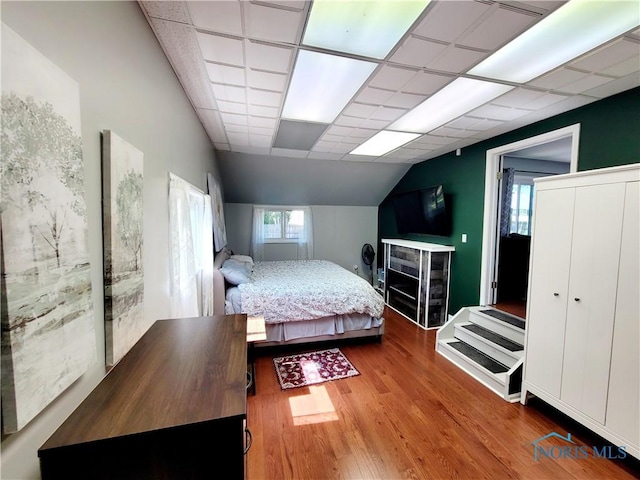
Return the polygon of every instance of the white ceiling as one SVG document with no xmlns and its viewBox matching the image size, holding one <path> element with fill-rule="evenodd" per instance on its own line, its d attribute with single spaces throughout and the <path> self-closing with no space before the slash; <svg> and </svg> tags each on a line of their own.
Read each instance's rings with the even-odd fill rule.
<svg viewBox="0 0 640 480">
<path fill-rule="evenodd" d="M 241 1 L 237 0 L 213 1 L 139 1 L 140 5 L 215 147 L 220 151 L 309 159 L 414 164 L 640 85 L 640 29 L 633 30 L 554 70 L 523 84 L 509 83 L 517 88 L 382 157 L 350 155 L 350 151 L 458 77 L 478 78 L 465 74 L 475 65 L 563 4 L 559 0 L 495 1 L 485 0 L 432 0 L 413 26 L 383 60 L 366 59 L 379 63 L 376 70 L 310 150 L 273 147 L 280 123 L 280 116 L 298 49 L 302 49 L 301 41 L 311 2 L 294 0 Z"/>
</svg>

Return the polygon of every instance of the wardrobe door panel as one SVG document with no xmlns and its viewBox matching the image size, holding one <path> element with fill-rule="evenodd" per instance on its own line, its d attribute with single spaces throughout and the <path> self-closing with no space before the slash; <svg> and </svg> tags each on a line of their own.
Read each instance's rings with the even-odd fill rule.
<svg viewBox="0 0 640 480">
<path fill-rule="evenodd" d="M 615 309 L 625 188 L 623 183 L 580 187 L 576 189 L 567 316 L 561 399 L 598 422 L 604 424 L 607 398 L 612 337 Z"/>
<path fill-rule="evenodd" d="M 572 220 L 574 204 L 574 189 L 561 189 L 536 192 L 534 231 L 535 240 L 532 250 L 533 261 L 530 280 L 529 307 L 527 321 L 526 380 L 556 397 L 560 396 L 567 298 L 572 232 Z"/>
<path fill-rule="evenodd" d="M 618 282 L 611 363 L 611 373 L 606 418 L 606 426 L 616 433 L 637 446 L 640 445 L 640 304 L 639 296 L 640 288 L 640 183 L 627 183 L 621 245 L 621 257 Z"/>
</svg>

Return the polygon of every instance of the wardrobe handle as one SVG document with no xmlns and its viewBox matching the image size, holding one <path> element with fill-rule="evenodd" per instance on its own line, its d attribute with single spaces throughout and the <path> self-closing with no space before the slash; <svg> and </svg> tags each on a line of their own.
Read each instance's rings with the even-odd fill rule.
<svg viewBox="0 0 640 480">
<path fill-rule="evenodd" d="M 574 299 L 575 302 L 580 302 L 580 298 L 576 297 Z"/>
<path fill-rule="evenodd" d="M 555 292 L 552 294 L 556 297 L 560 296 L 559 295 L 559 293 Z"/>
<path fill-rule="evenodd" d="M 249 428 L 245 427 L 246 443 L 246 445 L 244 451 L 244 455 L 246 455 L 251 447 L 252 445 L 252 439 L 253 441 L 251 430 L 250 432 Z"/>
<path fill-rule="evenodd" d="M 253 377 L 251 373 L 247 371 L 247 381 L 246 390 L 248 391 L 251 387 L 253 384 Z"/>
</svg>

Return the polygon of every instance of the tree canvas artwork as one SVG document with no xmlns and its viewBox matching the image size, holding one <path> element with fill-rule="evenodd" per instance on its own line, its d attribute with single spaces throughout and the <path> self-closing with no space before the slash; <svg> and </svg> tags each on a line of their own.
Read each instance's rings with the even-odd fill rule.
<svg viewBox="0 0 640 480">
<path fill-rule="evenodd" d="M 106 364 L 111 365 L 116 364 L 150 326 L 144 321 L 143 302 L 143 154 L 137 149 L 111 131 L 105 130 L 103 134 L 103 214 L 104 248 L 105 322 L 106 352 Z"/>
<path fill-rule="evenodd" d="M 2 104 L 0 212 L 2 268 L 1 301 L 2 422 L 4 433 L 12 433 L 21 429 L 86 371 L 96 359 L 96 339 L 93 320 L 92 290 L 87 242 L 87 222 L 78 84 L 10 29 L 2 23 Z"/>
</svg>

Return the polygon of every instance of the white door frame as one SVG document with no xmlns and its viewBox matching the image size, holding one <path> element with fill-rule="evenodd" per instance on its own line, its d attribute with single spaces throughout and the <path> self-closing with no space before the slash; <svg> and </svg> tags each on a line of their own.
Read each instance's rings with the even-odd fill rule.
<svg viewBox="0 0 640 480">
<path fill-rule="evenodd" d="M 502 156 L 515 151 L 568 137 L 572 138 L 571 150 L 570 173 L 577 172 L 580 123 L 488 150 L 486 156 L 485 190 L 484 209 L 482 255 L 480 293 L 479 305 L 490 305 L 492 295 L 491 284 L 493 280 L 496 260 L 495 255 L 497 244 L 497 222 L 500 205 L 498 201 L 498 196 L 500 184 L 497 176 Z"/>
</svg>

